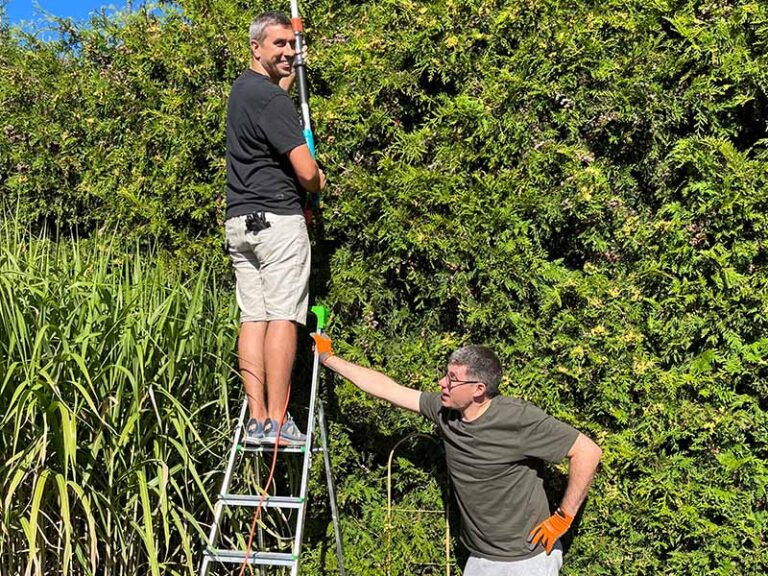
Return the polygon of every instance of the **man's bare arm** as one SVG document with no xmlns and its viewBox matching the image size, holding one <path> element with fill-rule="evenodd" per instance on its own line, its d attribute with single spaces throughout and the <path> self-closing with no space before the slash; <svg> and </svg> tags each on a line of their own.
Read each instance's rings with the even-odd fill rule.
<svg viewBox="0 0 768 576">
<path fill-rule="evenodd" d="M 580 433 L 567 455 L 569 459 L 569 478 L 565 494 L 558 509 L 548 518 L 532 529 L 527 538 L 528 550 L 534 550 L 539 545 L 543 546 L 547 554 L 551 553 L 557 541 L 570 527 L 577 512 L 584 500 L 596 471 L 602 451 L 599 446 L 587 437 Z"/>
<path fill-rule="evenodd" d="M 303 144 L 290 150 L 287 155 L 299 183 L 304 190 L 308 192 L 315 193 L 320 192 L 325 186 L 325 177 L 322 171 L 318 167 L 307 145 Z"/>
<path fill-rule="evenodd" d="M 393 380 L 380 372 L 360 366 L 334 355 L 327 358 L 323 363 L 327 367 L 347 379 L 360 389 L 368 394 L 387 401 L 399 407 L 419 413 L 419 403 L 421 391 L 409 388 L 398 384 Z"/>
<path fill-rule="evenodd" d="M 569 472 L 567 488 L 560 505 L 562 511 L 571 516 L 575 516 L 584 501 L 597 469 L 602 452 L 601 448 L 585 435 L 580 433 L 567 455 L 569 459 Z"/>
<path fill-rule="evenodd" d="M 295 81 L 296 76 L 295 69 L 294 69 L 289 76 L 284 77 L 279 79 L 278 84 L 284 91 L 289 92 L 293 85 Z"/>
</svg>

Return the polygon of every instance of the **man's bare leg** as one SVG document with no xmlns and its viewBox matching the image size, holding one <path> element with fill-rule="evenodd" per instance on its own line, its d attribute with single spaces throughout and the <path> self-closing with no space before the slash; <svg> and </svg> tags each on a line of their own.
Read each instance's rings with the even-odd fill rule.
<svg viewBox="0 0 768 576">
<path fill-rule="evenodd" d="M 268 323 L 264 321 L 258 322 L 245 322 L 241 323 L 238 342 L 239 362 L 245 392 L 248 398 L 248 402 L 250 417 L 263 422 L 267 417 L 265 376 L 266 372 L 264 359 L 265 343 L 265 336 L 267 331 Z"/>
<path fill-rule="evenodd" d="M 264 362 L 266 370 L 266 374 L 268 401 L 268 416 L 277 422 L 282 419 L 288 395 L 288 389 L 296 351 L 297 339 L 297 332 L 294 322 L 286 320 L 275 320 L 268 323 L 264 344 Z"/>
</svg>

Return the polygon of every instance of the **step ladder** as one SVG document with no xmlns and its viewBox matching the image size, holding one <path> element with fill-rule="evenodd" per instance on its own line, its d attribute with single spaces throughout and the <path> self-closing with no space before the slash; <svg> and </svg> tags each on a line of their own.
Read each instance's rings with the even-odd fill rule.
<svg viewBox="0 0 768 576">
<path fill-rule="evenodd" d="M 323 457 L 336 545 L 338 564 L 341 576 L 345 576 L 340 528 L 336 504 L 335 489 L 328 448 L 327 430 L 322 401 L 318 395 L 319 359 L 315 351 L 313 362 L 308 418 L 305 443 L 300 445 L 277 446 L 278 455 L 301 455 L 303 459 L 299 492 L 298 496 L 264 496 L 263 501 L 260 494 L 234 494 L 229 492 L 238 454 L 252 454 L 259 458 L 266 453 L 272 454 L 275 446 L 266 444 L 252 446 L 241 443 L 248 403 L 245 397 L 235 429 L 221 490 L 214 508 L 214 520 L 211 526 L 200 570 L 200 576 L 207 576 L 212 563 L 247 564 L 285 569 L 290 568 L 290 576 L 298 576 L 307 505 L 308 485 L 313 454 L 321 452 Z M 263 551 L 264 545 L 261 526 L 259 526 L 259 537 L 256 543 L 261 550 L 252 551 L 246 556 L 245 551 L 220 549 L 215 547 L 220 534 L 220 525 L 225 507 L 246 507 L 255 509 L 261 500 L 263 509 L 296 510 L 296 520 L 291 552 L 277 552 Z M 321 306 L 314 306 L 311 311 L 317 319 L 316 332 L 322 332 L 325 327 L 329 311 Z M 320 447 L 313 444 L 315 423 L 320 433 Z M 260 484 L 259 467 L 257 461 L 256 480 Z"/>
</svg>

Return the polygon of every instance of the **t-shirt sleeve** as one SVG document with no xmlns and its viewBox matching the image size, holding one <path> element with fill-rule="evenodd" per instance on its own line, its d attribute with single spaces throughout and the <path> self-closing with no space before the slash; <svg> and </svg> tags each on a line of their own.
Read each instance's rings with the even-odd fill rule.
<svg viewBox="0 0 768 576">
<path fill-rule="evenodd" d="M 563 460 L 574 443 L 579 433 L 575 428 L 554 418 L 532 404 L 525 402 L 520 419 L 520 432 L 523 436 L 521 444 L 526 456 L 557 463 Z"/>
<path fill-rule="evenodd" d="M 438 415 L 442 405 L 439 393 L 429 392 L 422 392 L 419 399 L 419 411 L 421 415 L 435 422 L 438 422 Z"/>
<path fill-rule="evenodd" d="M 269 102 L 262 112 L 257 123 L 270 145 L 281 155 L 286 153 L 305 142 L 298 116 L 292 101 L 286 94 L 278 94 Z"/>
</svg>

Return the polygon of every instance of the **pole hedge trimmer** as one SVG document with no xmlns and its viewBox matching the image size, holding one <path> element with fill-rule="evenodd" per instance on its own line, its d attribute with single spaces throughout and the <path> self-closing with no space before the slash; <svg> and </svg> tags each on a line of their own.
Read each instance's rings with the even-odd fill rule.
<svg viewBox="0 0 768 576">
<path fill-rule="evenodd" d="M 309 93 L 306 74 L 306 61 L 303 52 L 304 48 L 303 25 L 302 21 L 299 15 L 297 0 L 291 0 L 291 24 L 295 35 L 296 43 L 295 49 L 296 53 L 296 57 L 294 63 L 300 103 L 303 128 L 304 135 L 308 146 L 313 157 L 315 157 L 315 148 L 313 135 L 311 125 L 311 120 L 309 104 Z"/>
<path fill-rule="evenodd" d="M 304 136 L 312 156 L 316 159 L 316 151 L 312 129 L 309 102 L 309 94 L 306 70 L 306 61 L 304 55 L 304 45 L 303 24 L 299 13 L 297 0 L 291 0 L 291 23 L 295 36 L 295 45 L 296 57 L 294 62 L 301 112 L 301 117 Z M 311 202 L 304 209 L 306 221 L 311 224 L 313 209 L 319 213 L 320 194 L 309 194 Z"/>
</svg>

